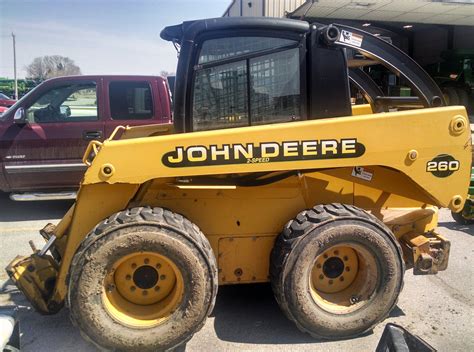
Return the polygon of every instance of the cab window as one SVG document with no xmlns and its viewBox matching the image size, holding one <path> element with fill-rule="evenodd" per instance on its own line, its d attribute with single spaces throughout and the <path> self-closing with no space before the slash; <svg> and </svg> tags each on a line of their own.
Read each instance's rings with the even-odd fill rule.
<svg viewBox="0 0 474 352">
<path fill-rule="evenodd" d="M 98 120 L 96 85 L 95 83 L 81 83 L 66 85 L 51 89 L 41 96 L 27 109 L 26 114 L 27 118 L 30 123 L 74 122 L 93 121 Z"/>
<path fill-rule="evenodd" d="M 295 41 L 282 38 L 258 37 L 233 37 L 229 38 L 221 38 L 208 40 L 203 43 L 198 62 L 200 64 L 227 59 L 237 56 L 274 49 L 290 45 L 295 43 Z"/>
<path fill-rule="evenodd" d="M 150 84 L 145 81 L 129 82 L 131 81 L 118 81 L 109 83 L 109 96 L 111 116 L 113 120 L 136 120 L 151 119 L 153 116 L 153 104 Z"/>
<path fill-rule="evenodd" d="M 293 121 L 301 119 L 300 82 L 300 63 L 298 42 L 290 39 L 261 37 L 233 37 L 222 39 L 212 39 L 204 42 L 201 49 L 195 73 L 193 92 L 193 131 L 239 127 L 251 125 Z"/>
</svg>

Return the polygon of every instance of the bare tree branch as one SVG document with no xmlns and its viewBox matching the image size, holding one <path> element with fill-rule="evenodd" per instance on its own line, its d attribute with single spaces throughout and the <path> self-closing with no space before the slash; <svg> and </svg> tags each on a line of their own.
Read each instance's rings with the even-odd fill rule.
<svg viewBox="0 0 474 352">
<path fill-rule="evenodd" d="M 55 77 L 73 75 L 81 75 L 81 71 L 79 67 L 75 65 L 74 61 L 69 58 L 58 55 L 54 55 L 50 56 L 44 56 L 35 58 L 32 63 L 25 67 L 27 74 L 27 78 L 37 80 L 43 80 Z"/>
</svg>

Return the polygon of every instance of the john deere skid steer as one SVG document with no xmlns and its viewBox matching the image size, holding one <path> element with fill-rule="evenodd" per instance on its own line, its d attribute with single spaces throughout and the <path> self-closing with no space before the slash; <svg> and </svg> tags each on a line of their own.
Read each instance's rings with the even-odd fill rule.
<svg viewBox="0 0 474 352">
<path fill-rule="evenodd" d="M 51 315 L 67 305 L 74 323 L 88 339 L 105 350 L 168 350 L 186 342 L 201 328 L 212 310 L 219 285 L 270 282 L 283 313 L 303 331 L 319 338 L 346 338 L 362 334 L 387 317 L 401 292 L 405 270 L 411 268 L 416 275 L 434 274 L 447 268 L 450 243 L 436 232 L 438 206 L 460 212 L 466 200 L 471 168 L 471 136 L 464 106 L 444 107 L 443 95 L 429 76 L 410 58 L 391 45 L 363 31 L 341 25 L 326 26 L 285 19 L 223 18 L 195 21 L 165 28 L 160 37 L 173 43 L 180 52 L 174 94 L 174 124 L 118 128 L 106 142 L 91 141 L 83 160 L 88 166 L 75 204 L 56 226 L 50 224 L 40 231 L 47 244 L 29 257 L 16 257 L 6 270 L 38 311 Z M 346 58 L 347 49 L 356 50 L 371 60 L 376 60 L 409 81 L 416 97 L 385 97 L 372 80 Z M 370 104 L 361 106 L 350 106 L 349 82 L 360 88 Z"/>
</svg>

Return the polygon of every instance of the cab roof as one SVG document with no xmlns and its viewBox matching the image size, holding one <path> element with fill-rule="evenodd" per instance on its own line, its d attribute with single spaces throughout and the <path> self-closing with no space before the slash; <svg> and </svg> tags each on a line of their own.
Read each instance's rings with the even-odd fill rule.
<svg viewBox="0 0 474 352">
<path fill-rule="evenodd" d="M 282 30 L 300 33 L 305 33 L 309 31 L 309 23 L 304 21 L 288 19 L 278 18 L 246 17 L 221 17 L 217 18 L 207 19 L 202 20 L 188 21 L 178 25 L 168 26 L 161 31 L 160 36 L 164 40 L 181 43 L 186 40 L 192 40 L 198 35 L 203 32 L 220 30 L 245 29 L 251 29 Z"/>
</svg>

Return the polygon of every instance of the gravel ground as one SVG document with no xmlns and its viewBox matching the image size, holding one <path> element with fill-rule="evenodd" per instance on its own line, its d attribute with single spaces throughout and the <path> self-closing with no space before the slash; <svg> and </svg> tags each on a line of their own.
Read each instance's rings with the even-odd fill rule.
<svg viewBox="0 0 474 352">
<path fill-rule="evenodd" d="M 318 341 L 301 332 L 282 315 L 274 299 L 269 285 L 246 285 L 222 287 L 218 294 L 216 308 L 204 327 L 186 346 L 186 351 L 289 351 L 368 351 L 374 350 L 381 335 L 385 323 L 392 322 L 399 324 L 423 338 L 439 351 L 463 351 L 474 350 L 474 227 L 462 226 L 455 223 L 447 210 L 440 210 L 439 232 L 452 242 L 449 269 L 434 276 L 413 276 L 411 271 L 406 272 L 404 289 L 397 306 L 386 321 L 375 328 L 373 332 L 354 339 L 334 342 Z M 33 311 L 24 298 L 7 279 L 3 269 L 0 273 L 0 305 L 15 303 L 20 306 L 20 315 L 23 351 L 97 351 L 93 346 L 81 338 L 80 334 L 70 323 L 66 308 L 54 316 L 42 316 Z M 37 232 L 46 222 L 54 222 L 62 216 L 71 203 L 62 201 L 50 202 L 16 203 L 9 201 L 6 195 L 0 193 L 0 264 L 2 268 L 18 254 L 27 254 L 31 251 L 27 242 L 32 239 L 41 247 L 42 241 Z"/>
</svg>

